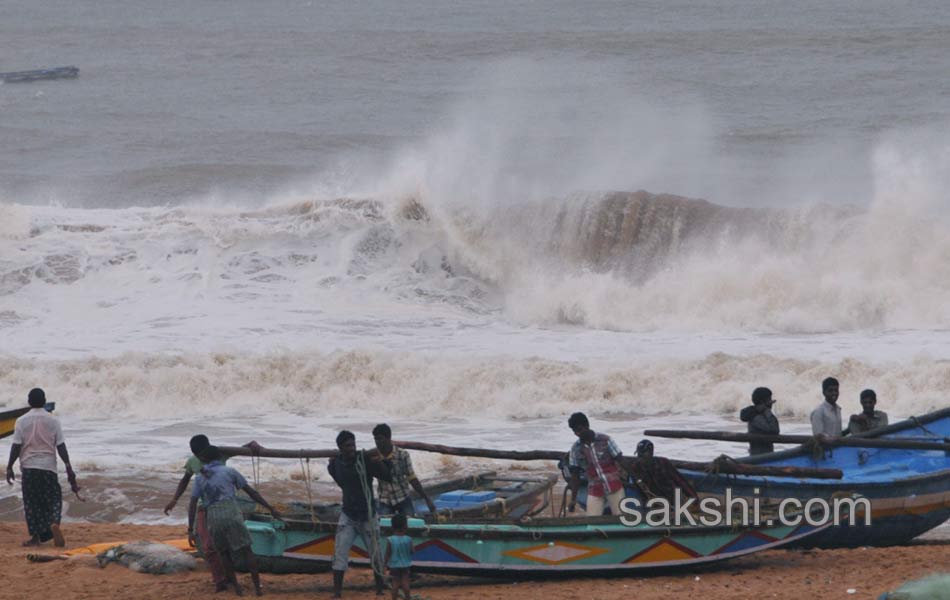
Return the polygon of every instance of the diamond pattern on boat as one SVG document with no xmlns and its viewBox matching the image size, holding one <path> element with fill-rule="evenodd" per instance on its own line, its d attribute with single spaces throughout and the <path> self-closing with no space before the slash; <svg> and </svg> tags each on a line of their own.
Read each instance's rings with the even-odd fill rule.
<svg viewBox="0 0 950 600">
<path fill-rule="evenodd" d="M 567 563 L 585 559 L 609 552 L 608 549 L 580 545 L 559 541 L 514 550 L 504 552 L 505 555 L 534 562 L 552 565 Z"/>
</svg>

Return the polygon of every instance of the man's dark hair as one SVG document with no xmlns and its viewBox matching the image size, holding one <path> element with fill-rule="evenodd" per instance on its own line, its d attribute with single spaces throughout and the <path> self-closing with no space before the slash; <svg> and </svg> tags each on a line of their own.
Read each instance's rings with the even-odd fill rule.
<svg viewBox="0 0 950 600">
<path fill-rule="evenodd" d="M 870 398 L 876 400 L 876 392 L 871 389 L 864 389 L 860 394 L 860 401 L 866 398 Z"/>
<path fill-rule="evenodd" d="M 197 457 L 202 451 L 210 446 L 210 442 L 207 436 L 203 434 L 197 434 L 192 437 L 189 443 L 192 453 Z"/>
<path fill-rule="evenodd" d="M 769 388 L 765 387 L 757 387 L 752 393 L 752 402 L 755 406 L 763 403 L 769 400 L 772 396 L 772 392 Z"/>
<path fill-rule="evenodd" d="M 387 424 L 383 423 L 375 426 L 373 430 L 372 429 L 372 434 L 374 437 L 378 436 L 383 437 L 389 440 L 393 439 L 392 438 L 392 432 L 390 426 Z"/>
<path fill-rule="evenodd" d="M 568 424 L 571 429 L 575 429 L 579 427 L 585 427 L 589 428 L 589 421 L 585 414 L 581 412 L 575 412 L 569 417 Z"/>
<path fill-rule="evenodd" d="M 403 529 L 407 527 L 407 517 L 403 514 L 397 514 L 392 516 L 391 521 L 391 525 L 394 530 L 399 529 Z"/>
<path fill-rule="evenodd" d="M 349 440 L 355 440 L 355 434 L 350 431 L 346 430 L 341 430 L 336 439 L 336 443 L 338 448 L 342 448 L 343 444 Z"/>
<path fill-rule="evenodd" d="M 827 389 L 832 386 L 839 386 L 839 383 L 837 379 L 833 377 L 829 377 L 824 379 L 822 383 L 822 389 L 823 391 Z"/>
<path fill-rule="evenodd" d="M 28 402 L 30 407 L 35 408 L 42 408 L 45 406 L 46 400 L 45 392 L 39 388 L 34 388 L 29 391 L 28 396 Z"/>
<path fill-rule="evenodd" d="M 644 439 L 639 442 L 636 447 L 635 454 L 638 456 L 648 453 L 652 454 L 654 451 L 654 444 L 649 440 Z"/>
</svg>

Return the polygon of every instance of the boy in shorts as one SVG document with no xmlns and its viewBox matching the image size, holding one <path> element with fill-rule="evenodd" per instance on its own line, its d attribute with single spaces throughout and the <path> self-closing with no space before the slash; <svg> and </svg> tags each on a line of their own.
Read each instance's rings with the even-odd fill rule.
<svg viewBox="0 0 950 600">
<path fill-rule="evenodd" d="M 399 589 L 403 590 L 405 600 L 411 599 L 410 586 L 410 574 L 413 550 L 412 539 L 407 534 L 407 517 L 401 513 L 392 517 L 391 522 L 393 534 L 389 538 L 385 558 L 385 564 L 389 567 L 392 578 L 392 600 L 398 600 Z"/>
</svg>

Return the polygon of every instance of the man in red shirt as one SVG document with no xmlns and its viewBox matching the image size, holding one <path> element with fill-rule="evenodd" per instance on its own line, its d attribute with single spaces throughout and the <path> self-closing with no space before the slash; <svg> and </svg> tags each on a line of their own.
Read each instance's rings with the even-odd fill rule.
<svg viewBox="0 0 950 600">
<path fill-rule="evenodd" d="M 578 412 L 571 415 L 568 424 L 578 438 L 571 448 L 569 459 L 571 474 L 570 488 L 575 499 L 580 485 L 580 474 L 585 472 L 588 483 L 588 492 L 586 512 L 588 516 L 600 516 L 603 512 L 605 505 L 609 505 L 613 516 L 620 516 L 620 503 L 625 497 L 620 471 L 619 460 L 623 455 L 609 435 L 596 433 L 590 429 L 588 418 L 582 413 Z"/>
</svg>

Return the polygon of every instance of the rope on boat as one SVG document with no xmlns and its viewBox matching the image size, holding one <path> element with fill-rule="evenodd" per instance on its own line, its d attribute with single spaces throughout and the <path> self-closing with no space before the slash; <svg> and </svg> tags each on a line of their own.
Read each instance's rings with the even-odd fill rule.
<svg viewBox="0 0 950 600">
<path fill-rule="evenodd" d="M 368 475 L 363 452 L 358 452 L 356 462 L 356 468 L 367 505 L 370 534 L 370 547 L 369 551 L 371 567 L 375 575 L 382 578 L 384 577 L 384 567 L 382 564 L 382 559 L 380 545 L 380 534 L 377 520 L 372 501 L 372 485 L 371 481 L 367 481 Z"/>
<path fill-rule="evenodd" d="M 940 435 L 927 428 L 916 416 L 909 417 L 909 419 L 916 427 L 927 433 L 936 437 L 941 437 Z"/>
<path fill-rule="evenodd" d="M 254 481 L 254 487 L 258 488 L 260 484 L 260 475 L 261 469 L 260 462 L 260 458 L 259 454 L 255 454 L 251 456 L 252 470 L 252 477 Z"/>
<path fill-rule="evenodd" d="M 308 505 L 311 523 L 316 524 L 320 522 L 316 515 L 312 491 L 312 475 L 309 457 L 305 459 L 302 455 L 299 459 L 306 488 Z"/>
</svg>

